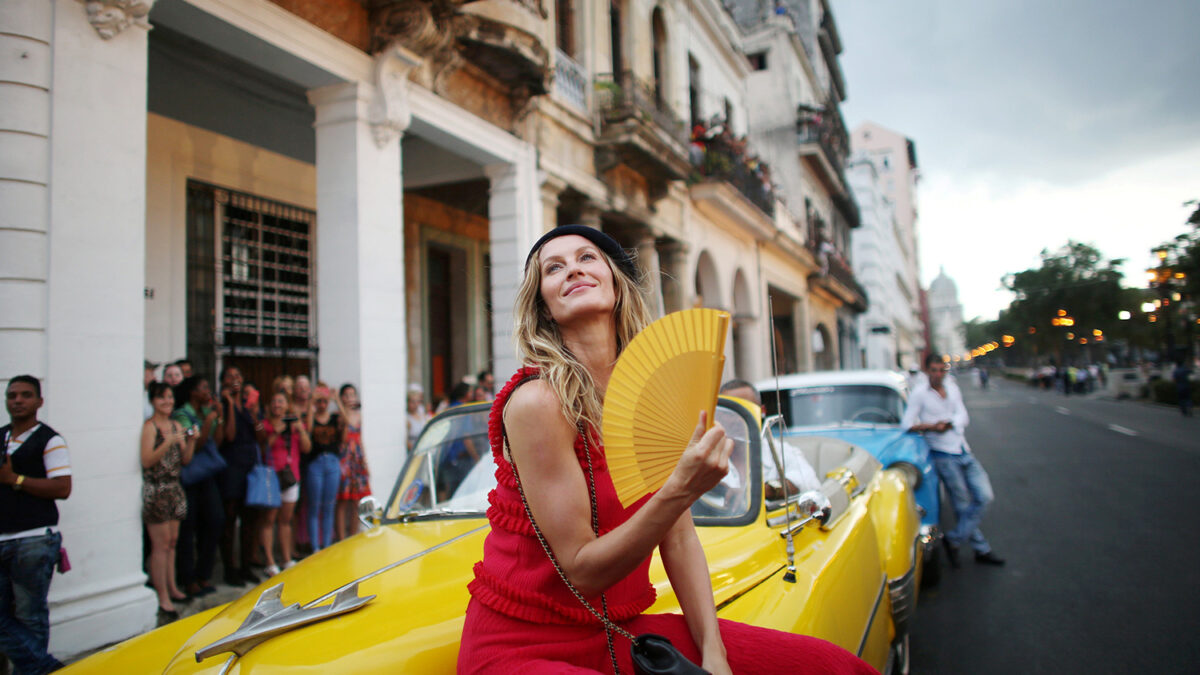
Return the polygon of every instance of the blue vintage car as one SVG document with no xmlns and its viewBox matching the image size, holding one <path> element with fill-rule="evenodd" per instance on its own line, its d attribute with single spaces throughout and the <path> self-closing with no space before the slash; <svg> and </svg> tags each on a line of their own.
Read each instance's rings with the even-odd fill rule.
<svg viewBox="0 0 1200 675">
<path fill-rule="evenodd" d="M 916 501 L 922 512 L 921 540 L 924 548 L 923 584 L 929 586 L 937 583 L 940 576 L 940 484 L 929 455 L 929 446 L 922 435 L 905 431 L 899 427 L 907 403 L 908 385 L 903 374 L 885 370 L 843 370 L 789 375 L 756 383 L 768 415 L 782 413 L 788 436 L 817 436 L 837 438 L 864 448 L 886 467 L 910 468 L 917 478 Z"/>
</svg>

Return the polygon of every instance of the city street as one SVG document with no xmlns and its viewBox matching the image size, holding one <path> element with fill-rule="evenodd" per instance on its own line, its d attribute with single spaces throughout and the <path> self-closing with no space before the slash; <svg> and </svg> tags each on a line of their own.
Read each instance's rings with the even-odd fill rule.
<svg viewBox="0 0 1200 675">
<path fill-rule="evenodd" d="M 1196 537 L 1200 498 L 1200 417 L 1184 418 L 1173 408 L 1042 391 L 994 377 L 991 390 L 981 391 L 971 377 L 959 378 L 971 419 L 966 437 L 990 474 L 996 497 L 982 528 L 1007 565 L 999 568 L 976 565 L 967 550 L 960 570 L 944 569 L 940 587 L 923 591 L 912 638 L 912 670 L 916 673 L 1194 673 L 1200 658 L 1200 645 L 1193 633 L 1200 621 L 1200 538 Z"/>
</svg>

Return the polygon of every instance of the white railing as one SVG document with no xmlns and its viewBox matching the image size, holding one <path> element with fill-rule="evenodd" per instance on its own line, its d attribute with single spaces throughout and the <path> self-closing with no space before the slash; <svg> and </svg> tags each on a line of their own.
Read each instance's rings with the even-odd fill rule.
<svg viewBox="0 0 1200 675">
<path fill-rule="evenodd" d="M 581 112 L 588 113 L 588 102 L 587 91 L 590 81 L 586 69 L 562 51 L 556 49 L 556 56 L 554 90 L 556 96 Z"/>
</svg>

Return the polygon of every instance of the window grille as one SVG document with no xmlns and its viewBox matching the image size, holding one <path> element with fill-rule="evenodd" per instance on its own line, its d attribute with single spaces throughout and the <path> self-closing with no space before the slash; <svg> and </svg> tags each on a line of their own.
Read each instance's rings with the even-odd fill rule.
<svg viewBox="0 0 1200 675">
<path fill-rule="evenodd" d="M 315 357 L 317 349 L 315 322 L 314 236 L 315 212 L 304 208 L 222 188 L 203 186 L 211 190 L 218 232 L 215 241 L 216 281 L 215 346 L 218 353 L 250 356 Z"/>
</svg>

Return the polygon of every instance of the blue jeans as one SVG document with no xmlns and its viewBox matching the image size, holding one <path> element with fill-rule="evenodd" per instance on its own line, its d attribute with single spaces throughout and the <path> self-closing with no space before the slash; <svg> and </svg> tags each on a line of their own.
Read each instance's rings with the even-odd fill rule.
<svg viewBox="0 0 1200 675">
<path fill-rule="evenodd" d="M 340 458 L 333 454 L 326 452 L 321 454 L 309 463 L 306 484 L 308 503 L 308 518 L 309 536 L 315 551 L 329 546 L 332 542 L 336 498 L 341 476 Z"/>
<path fill-rule="evenodd" d="M 968 540 L 977 553 L 986 553 L 992 549 L 979 528 L 986 507 L 993 501 L 994 495 L 987 473 L 969 451 L 958 455 L 932 451 L 930 454 L 940 479 L 951 496 L 957 520 L 955 527 L 944 536 L 952 545 L 957 546 Z"/>
<path fill-rule="evenodd" d="M 62 535 L 58 532 L 0 542 L 0 650 L 8 656 L 17 673 L 39 675 L 62 667 L 61 663 L 48 653 L 49 621 L 47 598 L 52 575 L 59 556 Z"/>
</svg>

